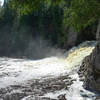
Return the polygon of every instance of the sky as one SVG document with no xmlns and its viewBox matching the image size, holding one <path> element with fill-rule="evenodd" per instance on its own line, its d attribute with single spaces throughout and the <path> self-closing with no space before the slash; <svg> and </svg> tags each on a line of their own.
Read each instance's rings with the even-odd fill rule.
<svg viewBox="0 0 100 100">
<path fill-rule="evenodd" d="M 0 0 L 0 6 L 3 6 L 4 2 L 4 0 Z"/>
</svg>

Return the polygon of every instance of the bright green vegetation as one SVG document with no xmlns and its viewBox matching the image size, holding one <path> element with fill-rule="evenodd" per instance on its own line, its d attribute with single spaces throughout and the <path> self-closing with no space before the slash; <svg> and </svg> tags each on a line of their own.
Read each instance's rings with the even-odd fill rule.
<svg viewBox="0 0 100 100">
<path fill-rule="evenodd" d="M 74 29 L 78 31 L 81 29 L 82 29 L 89 26 L 90 25 L 96 22 L 100 17 L 100 1 L 98 0 L 71 0 L 71 3 L 69 8 L 67 10 L 66 8 L 64 12 L 65 16 L 65 21 L 63 21 L 69 25 L 73 26 Z"/>
<path fill-rule="evenodd" d="M 9 0 L 9 4 L 10 8 L 15 9 L 16 13 L 17 11 L 18 16 L 27 15 L 30 13 L 32 13 L 40 11 L 42 15 L 43 14 L 50 12 L 48 11 L 51 7 L 53 9 L 52 12 L 57 13 L 53 11 L 57 10 L 61 9 L 64 14 L 64 18 L 63 20 L 65 24 L 70 25 L 75 29 L 77 30 L 77 31 L 86 27 L 89 25 L 90 25 L 100 18 L 100 4 L 99 0 L 88 0 L 90 1 L 84 0 Z M 55 17 L 57 18 L 56 14 Z"/>
</svg>

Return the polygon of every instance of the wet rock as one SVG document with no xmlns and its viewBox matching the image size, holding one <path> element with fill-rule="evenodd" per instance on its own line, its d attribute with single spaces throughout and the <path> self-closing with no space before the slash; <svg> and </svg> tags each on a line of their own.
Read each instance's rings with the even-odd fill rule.
<svg viewBox="0 0 100 100">
<path fill-rule="evenodd" d="M 23 99 L 28 100 L 55 100 L 57 99 L 53 99 L 45 97 L 41 97 L 35 96 L 29 96 L 31 97 L 26 97 Z"/>
<path fill-rule="evenodd" d="M 58 100 L 67 100 L 65 96 L 67 94 L 62 94 L 64 95 L 59 95 L 58 98 Z"/>
<path fill-rule="evenodd" d="M 13 94 L 8 94 L 3 97 L 3 100 L 20 100 L 25 96 L 27 95 L 24 93 L 15 93 Z"/>
<path fill-rule="evenodd" d="M 83 81 L 85 80 L 85 78 L 81 78 L 78 80 Z"/>
<path fill-rule="evenodd" d="M 29 98 L 25 100 L 56 100 L 56 99 L 49 98 L 43 97 L 42 96 L 50 92 L 53 92 L 63 90 L 61 89 L 67 90 L 70 86 L 71 85 L 73 84 L 73 81 L 76 81 L 70 77 L 66 74 L 64 75 L 57 77 L 45 79 L 31 80 L 26 84 L 28 85 L 12 85 L 6 88 L 0 89 L 0 98 L 2 98 L 4 100 L 21 100 L 26 97 L 32 95 L 34 95 Z M 65 95 L 61 95 L 57 98 L 59 98 L 58 100 L 66 100 L 65 97 Z"/>
<path fill-rule="evenodd" d="M 78 73 L 80 77 L 84 82 L 84 88 L 93 90 L 100 91 L 100 42 L 95 48 L 91 54 L 91 55 L 86 57 L 83 61 L 82 65 L 81 65 L 79 70 Z M 82 78 L 83 75 L 85 78 Z"/>
<path fill-rule="evenodd" d="M 6 94 L 8 92 L 6 90 L 1 88 L 0 91 L 0 96 L 2 94 Z"/>
<path fill-rule="evenodd" d="M 45 97 L 44 97 L 39 100 L 56 100 L 58 99 L 53 99 Z"/>
<path fill-rule="evenodd" d="M 97 96 L 95 100 L 100 100 L 100 96 Z"/>
</svg>

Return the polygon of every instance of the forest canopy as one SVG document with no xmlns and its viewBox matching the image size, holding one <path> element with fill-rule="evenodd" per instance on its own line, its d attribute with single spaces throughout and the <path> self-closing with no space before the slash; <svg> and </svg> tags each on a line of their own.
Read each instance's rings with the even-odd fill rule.
<svg viewBox="0 0 100 100">
<path fill-rule="evenodd" d="M 44 11 L 48 10 L 51 6 L 57 6 L 57 5 L 61 7 L 62 7 L 66 4 L 65 1 L 66 0 L 9 0 L 8 3 L 9 1 L 9 6 L 11 9 L 15 9 L 18 15 L 23 15 L 31 13 L 40 10 L 38 9 L 42 9 Z"/>
<path fill-rule="evenodd" d="M 77 30 L 77 31 L 86 27 L 89 25 L 90 25 L 100 18 L 100 1 L 98 0 L 9 0 L 9 6 L 11 9 L 15 9 L 17 13 L 19 16 L 26 15 L 30 13 L 34 12 L 41 9 L 43 11 L 47 11 L 51 6 L 55 7 L 53 6 L 58 6 L 63 9 L 64 15 L 64 24 L 71 26 L 76 30 Z"/>
<path fill-rule="evenodd" d="M 51 43 L 49 44 L 55 46 L 62 48 L 67 49 L 81 42 L 88 40 L 95 40 L 95 36 L 97 28 L 98 23 L 100 18 L 100 4 L 99 0 L 5 0 L 4 6 L 1 8 L 0 9 L 0 28 L 1 26 L 0 33 L 1 36 L 0 41 L 0 45 L 4 44 L 4 47 L 0 47 L 0 51 L 5 53 L 0 54 L 9 54 L 13 52 L 15 54 L 16 52 L 20 52 L 24 50 L 28 47 L 30 41 L 31 41 L 37 38 L 37 37 L 41 37 L 45 40 L 47 40 Z M 74 40 L 69 38 L 75 35 L 74 33 L 76 32 L 77 34 L 76 38 L 73 44 L 67 41 Z M 71 35 L 69 35 L 69 30 L 72 29 L 71 31 L 76 31 Z M 68 46 L 68 44 L 71 44 L 71 45 L 72 46 Z M 6 32 L 4 31 L 7 30 Z M 6 50 L 8 51 L 3 51 Z M 23 48 L 22 46 L 23 44 Z M 9 49 L 8 47 L 9 45 Z"/>
<path fill-rule="evenodd" d="M 77 31 L 86 27 L 89 25 L 90 25 L 96 21 L 100 18 L 100 1 L 98 0 L 71 0 L 71 3 L 69 8 L 67 9 L 65 9 L 64 14 L 65 18 L 64 22 L 74 27 L 75 31 L 76 29 Z"/>
</svg>

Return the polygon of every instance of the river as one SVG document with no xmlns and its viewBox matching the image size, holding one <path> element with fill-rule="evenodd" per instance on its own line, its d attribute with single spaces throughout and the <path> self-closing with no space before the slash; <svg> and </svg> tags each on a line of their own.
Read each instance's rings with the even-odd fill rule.
<svg viewBox="0 0 100 100">
<path fill-rule="evenodd" d="M 59 56 L 56 55 L 56 56 L 47 57 L 39 60 L 21 59 L 12 58 L 2 57 L 0 59 L 0 100 L 95 100 L 96 94 L 92 92 L 85 90 L 82 86 L 83 83 L 80 79 L 77 72 L 81 64 L 83 59 L 90 54 L 96 45 L 96 42 L 94 41 L 87 41 L 83 43 L 76 47 L 74 47 L 70 50 L 66 52 Z"/>
</svg>

